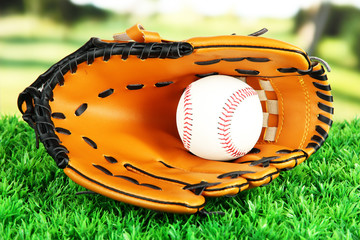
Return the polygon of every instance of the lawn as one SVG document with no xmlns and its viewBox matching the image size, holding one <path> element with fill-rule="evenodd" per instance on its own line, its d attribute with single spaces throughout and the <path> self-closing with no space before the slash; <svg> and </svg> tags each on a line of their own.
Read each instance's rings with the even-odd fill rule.
<svg viewBox="0 0 360 240">
<path fill-rule="evenodd" d="M 43 146 L 36 150 L 34 132 L 20 118 L 7 116 L 0 119 L 0 163 L 1 167 L 0 200 L 0 239 L 247 239 L 360 239 L 360 164 L 359 160 L 360 118 L 351 121 L 335 122 L 328 139 L 320 150 L 308 160 L 291 171 L 284 172 L 268 186 L 245 191 L 233 198 L 208 199 L 207 211 L 224 211 L 224 216 L 219 215 L 203 217 L 198 215 L 181 215 L 161 213 L 132 206 L 97 195 L 75 195 L 76 192 L 85 190 L 68 179 L 47 154 Z"/>
<path fill-rule="evenodd" d="M 135 19 L 116 19 L 102 23 L 87 21 L 68 28 L 50 21 L 31 17 L 16 16 L 0 19 L 0 164 L 1 168 L 0 197 L 0 239 L 247 239 L 360 239 L 360 145 L 360 117 L 360 100 L 358 92 L 360 85 L 360 73 L 355 66 L 355 60 L 348 46 L 340 39 L 326 39 L 319 45 L 319 55 L 330 63 L 333 69 L 329 76 L 335 100 L 335 122 L 328 139 L 320 150 L 306 161 L 291 171 L 284 172 L 268 186 L 245 191 L 233 198 L 208 199 L 206 210 L 225 212 L 224 216 L 218 215 L 203 217 L 196 215 L 179 215 L 156 212 L 136 207 L 112 200 L 99 195 L 74 195 L 85 189 L 75 184 L 59 169 L 40 143 L 40 149 L 35 148 L 35 135 L 25 122 L 20 119 L 16 104 L 18 94 L 53 64 L 78 48 L 93 35 L 110 40 L 113 33 L 122 31 L 136 22 Z M 161 32 L 164 38 L 179 40 L 201 35 L 205 36 L 236 33 L 245 35 L 265 27 L 271 31 L 264 36 L 271 37 L 301 45 L 296 37 L 291 34 L 291 22 L 280 20 L 244 21 L 230 17 L 218 19 L 183 19 L 181 25 L 175 16 L 164 18 L 159 16 L 142 21 L 147 29 Z"/>
</svg>

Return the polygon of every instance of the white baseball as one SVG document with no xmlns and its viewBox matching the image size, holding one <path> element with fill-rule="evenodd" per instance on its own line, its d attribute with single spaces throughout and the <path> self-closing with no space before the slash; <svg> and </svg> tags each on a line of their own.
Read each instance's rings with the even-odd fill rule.
<svg viewBox="0 0 360 240">
<path fill-rule="evenodd" d="M 263 114 L 261 104 L 256 91 L 247 84 L 237 78 L 223 75 L 214 75 L 205 77 L 190 84 L 185 90 L 181 97 L 178 105 L 176 118 L 178 131 L 185 148 L 199 157 L 211 160 L 230 160 L 238 158 L 249 152 L 254 146 L 258 140 L 261 133 L 263 120 Z"/>
</svg>

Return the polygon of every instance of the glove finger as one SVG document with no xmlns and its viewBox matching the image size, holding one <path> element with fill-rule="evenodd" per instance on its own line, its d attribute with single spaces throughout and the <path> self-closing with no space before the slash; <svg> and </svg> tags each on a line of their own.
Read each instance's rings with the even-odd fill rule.
<svg viewBox="0 0 360 240">
<path fill-rule="evenodd" d="M 187 173 L 191 173 L 200 178 L 204 174 L 214 179 L 213 181 L 222 182 L 218 185 L 209 187 L 204 190 L 204 195 L 209 196 L 213 196 L 232 195 L 237 193 L 238 189 L 232 185 L 241 179 L 245 180 L 250 187 L 259 186 L 267 184 L 277 177 L 279 172 L 274 166 L 253 166 L 249 163 L 225 162 L 206 160 L 193 155 L 180 146 L 177 147 L 168 152 L 176 153 L 176 157 L 171 157 L 168 155 L 164 155 L 162 162 L 169 168 L 185 171 L 183 174 L 175 174 L 176 178 L 184 176 L 184 179 L 187 179 Z M 161 169 L 161 175 L 165 175 L 169 174 L 169 169 Z M 245 186 L 240 188 L 240 191 L 247 189 Z M 243 180 L 238 183 L 243 184 Z M 177 145 L 174 141 L 173 146 Z"/>
<path fill-rule="evenodd" d="M 236 160 L 236 162 L 245 164 L 247 163 L 253 166 L 272 166 L 278 169 L 285 170 L 289 170 L 295 167 L 307 159 L 309 155 L 304 150 L 300 149 L 292 149 L 286 146 L 282 146 L 273 144 L 270 147 L 269 144 L 257 144 L 252 152 Z"/>
<path fill-rule="evenodd" d="M 137 138 L 132 135 L 124 134 L 120 136 L 111 135 L 106 137 L 108 144 L 104 145 L 96 144 L 96 149 L 85 141 L 90 141 L 88 137 L 84 139 L 78 131 L 82 132 L 82 128 L 77 128 L 73 130 L 71 135 L 60 134 L 61 142 L 68 147 L 71 162 L 80 161 L 83 152 L 90 152 L 93 157 L 92 163 L 101 166 L 110 162 L 121 164 L 121 168 L 140 173 L 153 178 L 153 181 L 164 180 L 180 184 L 194 191 L 200 191 L 207 196 L 214 196 L 233 195 L 248 188 L 248 186 L 257 186 L 266 184 L 273 180 L 278 174 L 277 169 L 273 167 L 253 166 L 249 164 L 243 164 L 213 161 L 201 159 L 189 153 L 183 148 L 179 139 L 174 137 L 170 137 L 165 133 L 156 133 L 157 141 L 166 143 L 168 144 L 155 145 L 150 141 L 145 141 L 141 138 Z M 54 119 L 56 126 L 58 121 L 62 129 L 68 128 L 67 122 Z M 96 135 L 92 135 L 90 130 L 85 130 L 92 139 L 97 139 Z M 83 164 L 88 164 L 89 158 L 82 160 Z M 138 151 L 135 156 L 133 146 L 136 146 Z M 110 171 L 117 166 L 110 167 Z"/>
<path fill-rule="evenodd" d="M 76 183 L 90 190 L 101 194 L 116 200 L 142 207 L 155 210 L 179 213 L 195 213 L 201 210 L 205 204 L 205 200 L 203 196 L 195 194 L 191 191 L 183 188 L 183 185 L 161 180 L 154 181 L 151 177 L 138 173 L 132 172 L 120 167 L 116 169 L 111 166 L 102 166 L 94 164 L 86 166 L 77 159 L 72 159 L 71 163 L 63 171 Z"/>
<path fill-rule="evenodd" d="M 251 153 L 239 159 L 237 162 L 246 163 L 254 162 L 250 165 L 265 166 L 270 165 L 282 170 L 288 170 L 293 168 L 305 160 L 319 149 L 328 137 L 328 133 L 331 127 L 333 114 L 332 96 L 325 72 L 321 65 L 317 63 L 313 63 L 312 71 L 307 75 L 273 79 L 263 84 L 268 96 L 272 93 L 274 100 L 270 100 L 278 103 L 278 108 L 268 105 L 263 107 L 269 111 L 278 114 L 267 114 L 267 120 L 265 124 L 268 128 L 263 131 L 262 137 Z"/>
</svg>

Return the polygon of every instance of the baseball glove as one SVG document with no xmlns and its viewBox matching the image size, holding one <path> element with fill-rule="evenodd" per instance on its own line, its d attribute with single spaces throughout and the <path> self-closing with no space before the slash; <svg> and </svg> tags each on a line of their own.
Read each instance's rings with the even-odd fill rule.
<svg viewBox="0 0 360 240">
<path fill-rule="evenodd" d="M 123 202 L 155 210 L 178 213 L 195 213 L 204 211 L 205 197 L 232 196 L 243 190 L 267 184 L 279 175 L 281 170 L 288 170 L 298 165 L 311 155 L 325 142 L 332 122 L 332 97 L 323 66 L 324 62 L 319 59 L 310 57 L 301 49 L 280 41 L 260 37 L 263 31 L 246 36 L 235 35 L 208 37 L 198 37 L 179 42 L 164 40 L 156 33 L 147 31 L 140 25 L 135 25 L 123 33 L 114 35 L 114 41 L 92 38 L 83 46 L 54 65 L 19 95 L 18 106 L 25 120 L 35 131 L 37 139 L 41 141 L 58 166 L 75 182 L 92 191 Z M 192 155 L 183 146 L 176 127 L 176 110 L 179 99 L 186 86 L 202 77 L 216 74 L 229 75 L 244 81 L 256 90 L 261 100 L 264 119 L 262 132 L 257 144 L 250 153 L 231 162 L 209 161 Z"/>
</svg>

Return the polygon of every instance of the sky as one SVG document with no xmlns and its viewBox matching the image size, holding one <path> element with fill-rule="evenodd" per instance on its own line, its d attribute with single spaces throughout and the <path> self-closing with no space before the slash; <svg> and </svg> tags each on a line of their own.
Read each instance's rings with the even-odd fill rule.
<svg viewBox="0 0 360 240">
<path fill-rule="evenodd" d="M 77 4 L 92 4 L 98 7 L 113 10 L 120 13 L 131 13 L 141 15 L 147 15 L 151 13 L 175 13 L 182 10 L 187 9 L 206 16 L 213 16 L 225 14 L 230 12 L 243 17 L 252 18 L 267 17 L 286 18 L 294 16 L 300 8 L 306 8 L 310 6 L 321 2 L 321 0 L 241 0 L 70 0 Z M 360 8 L 360 0 L 327 0 L 327 2 L 331 2 L 337 4 L 349 4 L 354 5 Z"/>
</svg>

